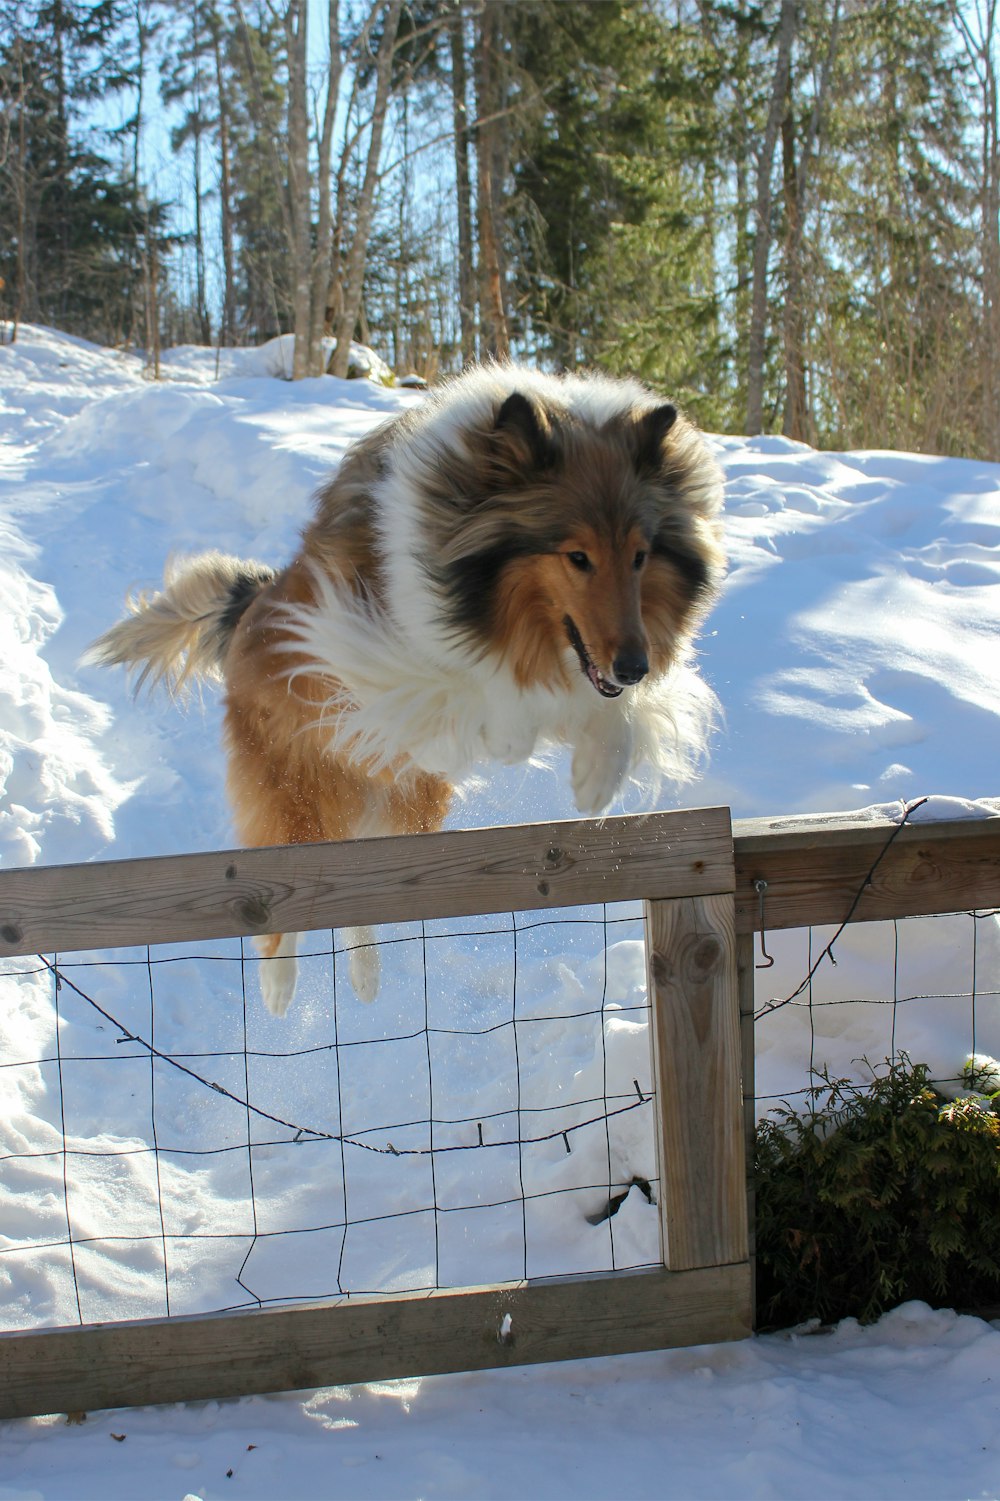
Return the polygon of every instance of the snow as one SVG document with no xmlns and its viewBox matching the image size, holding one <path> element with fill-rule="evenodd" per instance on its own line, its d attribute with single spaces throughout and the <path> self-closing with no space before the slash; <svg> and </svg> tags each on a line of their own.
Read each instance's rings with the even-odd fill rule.
<svg viewBox="0 0 1000 1501">
<path fill-rule="evenodd" d="M 610 1193 L 656 1173 L 648 1111 L 634 1096 L 649 1089 L 641 935 L 634 909 L 608 908 L 584 913 L 495 917 L 390 930 L 382 995 L 371 1008 L 353 1002 L 337 952 L 338 1008 L 332 1012 L 329 935 L 314 935 L 293 1010 L 281 1021 L 263 1011 L 249 954 L 244 1021 L 238 944 L 169 947 L 148 970 L 144 951 L 117 952 L 95 969 L 60 955 L 68 976 L 134 1036 L 150 1036 L 149 976 L 156 982 L 156 1045 L 262 1109 L 314 1132 L 347 1132 L 405 1155 L 346 1147 L 317 1137 L 297 1144 L 263 1116 L 252 1119 L 255 1234 L 247 1202 L 247 1113 L 130 1043 L 67 984 L 60 991 L 60 1050 L 78 1279 L 68 1264 L 52 978 L 35 960 L 9 961 L 0 977 L 0 1328 L 66 1323 L 85 1320 L 162 1314 L 226 1307 L 253 1301 L 638 1265 L 657 1259 L 656 1210 L 633 1188 L 613 1219 L 599 1219 Z M 998 1329 L 979 1320 L 908 1304 L 874 1325 L 658 1354 L 227 1402 L 0 1424 L 0 1501 L 33 1497 L 336 1496 L 997 1496 Z M 0 865 L 56 863 L 230 847 L 214 694 L 180 712 L 164 699 L 133 700 L 119 676 L 78 665 L 85 646 L 117 617 L 129 588 L 156 586 L 167 555 L 215 547 L 278 564 L 291 554 L 314 488 L 369 426 L 423 398 L 373 381 L 280 380 L 289 351 L 169 351 L 156 384 L 133 357 L 29 326 L 0 358 Z M 736 816 L 863 815 L 878 821 L 997 816 L 1000 466 L 895 452 L 821 453 L 780 438 L 711 440 L 726 472 L 729 582 L 700 642 L 701 666 L 726 711 L 707 772 L 672 805 L 730 803 Z M 800 1003 L 780 1007 L 759 1023 L 758 1091 L 765 1100 L 805 1088 L 811 1064 L 855 1074 L 897 1048 L 954 1081 L 969 1055 L 1000 1058 L 997 920 L 962 915 L 847 930 Z M 565 763 L 490 769 L 455 804 L 453 827 L 574 816 Z M 789 996 L 833 931 L 767 936 L 777 964 L 759 976 L 759 1001 Z M 436 1114 L 465 1124 L 439 1128 L 435 1143 L 473 1144 L 478 1121 L 490 1149 L 438 1158 L 436 1236 L 422 1148 L 428 1105 L 428 1020 Z M 636 1107 L 590 1126 L 604 1092 Z M 154 1088 L 159 1156 L 148 1151 Z M 161 1233 L 170 1237 L 170 1283 L 164 1281 Z M 510 1026 L 514 958 L 519 1028 Z M 342 1233 L 345 1190 L 353 1229 Z"/>
<path fill-rule="evenodd" d="M 563 1501 L 609 1501 L 613 1497 L 672 1501 L 676 1498 L 891 1498 L 994 1497 L 997 1493 L 997 1367 L 1000 1332 L 978 1320 L 909 1303 L 866 1330 L 847 1320 L 830 1335 L 765 1336 L 748 1342 L 602 1360 L 321 1390 L 313 1394 L 94 1414 L 80 1427 L 56 1418 L 2 1425 L 0 1501 L 71 1497 L 76 1501 L 133 1501 L 139 1494 L 183 1501 L 238 1496 L 250 1501 L 431 1497 L 446 1501 L 521 1497 Z"/>
</svg>

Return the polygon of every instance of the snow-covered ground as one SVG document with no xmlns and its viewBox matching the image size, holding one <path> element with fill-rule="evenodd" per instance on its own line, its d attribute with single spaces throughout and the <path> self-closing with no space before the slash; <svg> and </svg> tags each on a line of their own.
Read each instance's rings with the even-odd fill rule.
<svg viewBox="0 0 1000 1501">
<path fill-rule="evenodd" d="M 1000 1333 L 981 1322 L 909 1306 L 872 1329 L 605 1361 L 190 1408 L 96 1415 L 80 1428 L 43 1420 L 0 1425 L 0 1501 L 15 1497 L 352 1496 L 996 1496 Z M 344 1176 L 336 1142 L 296 1146 L 262 1117 L 252 1124 L 254 1196 L 248 1195 L 247 1111 L 150 1058 L 64 985 L 57 1061 L 51 976 L 30 961 L 8 962 L 0 993 L 0 1328 L 75 1321 L 122 1316 L 225 1307 L 266 1298 L 471 1282 L 655 1260 L 657 1214 L 635 1190 L 612 1221 L 591 1224 L 613 1186 L 656 1174 L 645 1108 L 546 1142 L 453 1154 L 437 1172 L 438 1217 L 428 1213 L 427 1159 L 347 1151 Z M 136 359 L 27 327 L 0 357 L 0 864 L 14 866 L 230 847 L 214 695 L 182 713 L 163 699 L 133 701 L 121 677 L 78 666 L 82 649 L 118 615 L 127 589 L 157 584 L 167 554 L 216 547 L 279 564 L 291 554 L 313 490 L 355 437 L 421 395 L 360 381 L 281 381 L 282 350 L 171 353 L 161 384 L 147 382 Z M 896 453 L 821 453 L 781 439 L 713 439 L 727 477 L 728 586 L 704 633 L 700 662 L 726 713 L 705 775 L 673 804 L 729 803 L 736 816 L 902 806 L 930 794 L 923 816 L 995 815 L 1000 693 L 1000 466 Z M 267 1017 L 238 945 L 183 946 L 156 957 L 129 951 L 67 973 L 129 1031 L 150 1038 L 149 977 L 154 976 L 156 1046 L 284 1120 L 420 1149 L 428 1107 L 426 1016 L 431 1025 L 435 1116 L 484 1122 L 488 1141 L 560 1132 L 596 1115 L 591 1100 L 648 1084 L 640 931 L 632 913 L 609 909 L 607 962 L 602 911 L 570 926 L 517 914 L 468 925 L 393 930 L 382 997 L 365 1009 L 338 983 L 337 1038 L 352 1066 L 336 1069 L 328 934 L 305 966 L 299 997 L 285 1022 Z M 765 1097 L 803 1088 L 811 1062 L 849 1071 L 900 1048 L 952 1078 L 971 1050 L 1000 1055 L 997 921 L 963 916 L 848 931 L 813 986 L 813 1006 L 787 1007 L 760 1023 L 758 1090 Z M 564 763 L 485 773 L 452 813 L 454 827 L 573 816 Z M 765 983 L 786 995 L 808 969 L 808 936 L 771 936 L 778 963 Z M 76 1268 L 69 1261 L 60 1130 L 64 1110 Z M 516 949 L 518 1027 L 510 1025 Z"/>
</svg>

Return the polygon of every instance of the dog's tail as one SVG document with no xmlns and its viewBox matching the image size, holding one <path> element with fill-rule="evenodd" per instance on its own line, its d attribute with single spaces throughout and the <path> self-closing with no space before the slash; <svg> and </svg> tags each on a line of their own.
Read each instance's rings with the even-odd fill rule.
<svg viewBox="0 0 1000 1501">
<path fill-rule="evenodd" d="M 194 678 L 221 678 L 223 661 L 239 619 L 257 593 L 275 578 L 274 569 L 213 551 L 192 558 L 171 560 L 166 566 L 163 591 L 155 594 L 139 593 L 127 599 L 130 614 L 99 637 L 85 652 L 84 662 L 107 666 L 122 665 L 137 672 L 136 688 L 164 683 L 174 695 L 182 692 Z"/>
</svg>

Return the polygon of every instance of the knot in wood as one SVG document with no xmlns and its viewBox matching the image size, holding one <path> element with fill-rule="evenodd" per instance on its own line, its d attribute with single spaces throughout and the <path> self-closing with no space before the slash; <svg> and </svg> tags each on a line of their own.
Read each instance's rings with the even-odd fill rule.
<svg viewBox="0 0 1000 1501">
<path fill-rule="evenodd" d="M 271 907 L 269 897 L 262 895 L 256 895 L 244 898 L 237 905 L 236 909 L 241 920 L 250 928 L 264 928 L 271 919 Z"/>
<path fill-rule="evenodd" d="M 664 986 L 671 980 L 673 973 L 672 967 L 666 956 L 658 951 L 654 951 L 650 958 L 650 968 L 653 979 L 657 986 Z"/>
<path fill-rule="evenodd" d="M 0 930 L 0 934 L 5 942 L 13 944 L 20 942 L 23 936 L 23 929 L 15 922 L 5 923 Z"/>
<path fill-rule="evenodd" d="M 718 968 L 722 955 L 722 945 L 716 936 L 707 934 L 697 937 L 689 956 L 692 967 L 703 977 L 709 976 Z"/>
</svg>

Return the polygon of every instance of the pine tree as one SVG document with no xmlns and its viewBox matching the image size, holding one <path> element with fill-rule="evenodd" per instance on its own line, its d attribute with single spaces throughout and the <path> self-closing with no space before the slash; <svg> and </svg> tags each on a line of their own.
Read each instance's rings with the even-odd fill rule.
<svg viewBox="0 0 1000 1501">
<path fill-rule="evenodd" d="M 137 77 L 125 29 L 129 12 L 111 0 L 89 6 L 64 0 L 46 4 L 7 6 L 11 38 L 0 48 L 0 87 L 9 121 L 11 147 L 0 165 L 0 220 L 15 227 L 12 238 L 0 243 L 0 273 L 15 289 L 14 323 L 28 318 L 113 344 L 134 336 L 144 324 L 143 259 L 151 242 L 163 248 L 166 222 L 165 207 L 146 198 L 132 170 L 114 170 L 96 131 L 86 127 L 82 112 L 98 96 L 136 86 Z"/>
<path fill-rule="evenodd" d="M 511 30 L 514 67 L 512 161 L 515 288 L 524 337 L 547 359 L 567 368 L 593 362 L 614 370 L 632 370 L 684 397 L 688 404 L 718 413 L 721 366 L 713 240 L 711 160 L 713 129 L 700 70 L 712 64 L 695 23 L 668 21 L 654 4 L 561 5 L 541 2 L 512 7 Z"/>
<path fill-rule="evenodd" d="M 946 5 L 935 0 L 888 0 L 882 6 L 857 10 L 845 25 L 822 202 L 814 230 L 824 252 L 814 263 L 818 316 L 814 340 L 820 372 L 813 398 L 818 431 L 829 440 L 862 447 L 890 441 L 896 446 L 952 452 L 970 451 L 975 443 L 971 417 L 974 364 L 967 359 L 979 315 L 971 274 L 974 246 L 969 175 L 969 119 L 965 72 Z"/>
</svg>

